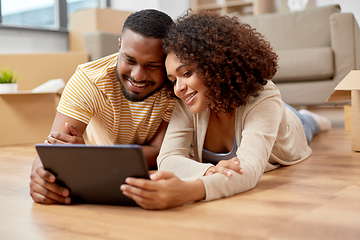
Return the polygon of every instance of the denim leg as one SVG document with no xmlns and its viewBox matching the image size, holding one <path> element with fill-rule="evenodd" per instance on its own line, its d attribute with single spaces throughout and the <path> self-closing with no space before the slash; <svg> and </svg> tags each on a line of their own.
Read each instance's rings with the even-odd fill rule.
<svg viewBox="0 0 360 240">
<path fill-rule="evenodd" d="M 302 122 L 306 137 L 308 143 L 310 143 L 314 135 L 320 133 L 320 127 L 316 121 L 311 116 L 304 114 L 299 113 L 298 111 L 289 105 L 285 103 L 286 107 L 287 107 L 293 111 L 299 118 L 301 121 Z"/>
</svg>

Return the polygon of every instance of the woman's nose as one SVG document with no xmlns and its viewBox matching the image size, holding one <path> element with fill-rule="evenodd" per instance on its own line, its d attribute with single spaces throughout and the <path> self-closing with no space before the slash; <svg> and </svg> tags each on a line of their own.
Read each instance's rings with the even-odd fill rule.
<svg viewBox="0 0 360 240">
<path fill-rule="evenodd" d="M 175 85 L 175 89 L 174 91 L 176 95 L 177 95 L 186 89 L 186 85 L 184 81 L 183 82 L 180 78 L 178 79 L 177 80 Z"/>
</svg>

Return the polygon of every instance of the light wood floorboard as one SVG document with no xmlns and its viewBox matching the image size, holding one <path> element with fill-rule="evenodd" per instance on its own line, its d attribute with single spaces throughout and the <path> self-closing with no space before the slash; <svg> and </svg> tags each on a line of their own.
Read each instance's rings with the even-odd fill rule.
<svg viewBox="0 0 360 240">
<path fill-rule="evenodd" d="M 311 144 L 313 155 L 302 163 L 288 167 L 283 167 L 263 175 L 259 183 L 253 190 L 231 197 L 210 202 L 201 202 L 163 211 L 149 211 L 136 207 L 89 205 L 57 205 L 47 206 L 33 203 L 29 193 L 29 176 L 31 165 L 36 153 L 33 145 L 0 147 L 0 239 L 168 239 L 266 239 L 270 240 L 289 239 L 360 239 L 360 153 L 351 151 L 351 135 L 341 128 L 336 128 L 316 136 Z"/>
</svg>

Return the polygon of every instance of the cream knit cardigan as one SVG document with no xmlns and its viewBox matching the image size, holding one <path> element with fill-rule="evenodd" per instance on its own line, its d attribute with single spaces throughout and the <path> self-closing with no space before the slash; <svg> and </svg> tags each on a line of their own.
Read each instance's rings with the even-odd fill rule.
<svg viewBox="0 0 360 240">
<path fill-rule="evenodd" d="M 182 100 L 178 100 L 171 118 L 157 161 L 159 170 L 170 171 L 183 180 L 194 180 L 200 178 L 204 183 L 206 194 L 205 200 L 212 200 L 237 194 L 254 188 L 264 172 L 275 169 L 280 165 L 291 165 L 301 162 L 310 156 L 312 151 L 307 142 L 301 121 L 292 110 L 287 108 L 281 98 L 279 91 L 272 81 L 268 81 L 263 90 L 259 92 L 259 97 L 249 97 L 247 104 L 236 109 L 235 124 L 235 135 L 238 148 L 236 154 L 244 171 L 243 175 L 233 172 L 231 178 L 219 173 L 208 176 L 203 176 L 206 171 L 213 164 L 202 163 L 202 151 L 208 124 L 210 113 L 209 109 L 194 115 Z"/>
</svg>

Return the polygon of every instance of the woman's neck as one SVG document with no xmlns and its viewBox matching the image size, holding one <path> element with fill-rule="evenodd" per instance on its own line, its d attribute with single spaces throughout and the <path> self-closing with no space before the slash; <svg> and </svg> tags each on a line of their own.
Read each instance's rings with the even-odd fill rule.
<svg viewBox="0 0 360 240">
<path fill-rule="evenodd" d="M 226 153 L 231 151 L 233 146 L 235 135 L 235 113 L 229 114 L 222 113 L 218 114 L 211 110 L 210 115 L 209 122 L 205 138 L 204 148 L 210 151 L 218 153 Z"/>
<path fill-rule="evenodd" d="M 233 112 L 229 113 L 215 113 L 212 109 L 210 112 L 210 118 L 216 119 L 219 123 L 225 123 L 225 124 L 231 121 L 233 121 L 235 114 Z"/>
</svg>

